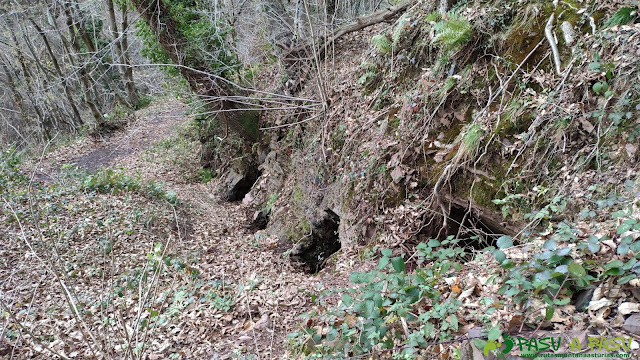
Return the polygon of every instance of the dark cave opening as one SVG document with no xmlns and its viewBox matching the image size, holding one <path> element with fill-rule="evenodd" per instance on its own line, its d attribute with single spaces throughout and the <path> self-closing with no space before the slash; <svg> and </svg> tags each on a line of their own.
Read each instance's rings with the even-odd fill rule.
<svg viewBox="0 0 640 360">
<path fill-rule="evenodd" d="M 341 246 L 339 235 L 339 231 L 340 217 L 330 209 L 326 209 L 324 218 L 312 225 L 310 238 L 297 245 L 291 255 L 292 261 L 304 263 L 306 273 L 315 274 L 324 268 L 326 264 L 326 260 L 333 254 L 340 250 Z"/>
<path fill-rule="evenodd" d="M 241 201 L 251 189 L 261 175 L 263 173 L 259 170 L 255 169 L 256 170 L 249 170 L 231 186 L 226 195 L 227 200 L 231 202 L 237 201 Z"/>
<path fill-rule="evenodd" d="M 418 238 L 421 243 L 431 238 L 439 240 L 443 240 L 450 236 L 460 239 L 458 246 L 480 250 L 490 246 L 495 246 L 497 239 L 504 234 L 503 229 L 499 229 L 485 221 L 475 211 L 456 204 L 451 204 L 447 220 L 445 226 L 442 216 L 431 218 L 418 234 Z"/>
</svg>

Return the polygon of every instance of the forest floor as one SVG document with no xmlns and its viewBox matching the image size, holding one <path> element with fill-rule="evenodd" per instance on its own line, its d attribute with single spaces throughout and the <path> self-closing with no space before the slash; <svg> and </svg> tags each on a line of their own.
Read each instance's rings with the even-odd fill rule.
<svg viewBox="0 0 640 360">
<path fill-rule="evenodd" d="M 63 181 L 57 170 L 73 167 L 82 172 L 105 174 L 105 168 L 115 168 L 142 183 L 163 184 L 167 192 L 175 192 L 180 205 L 174 208 L 174 223 L 166 227 L 178 236 L 165 238 L 163 254 L 172 254 L 186 271 L 175 274 L 169 266 L 158 276 L 167 276 L 174 281 L 158 281 L 153 293 L 156 297 L 146 313 L 151 319 L 155 314 L 161 319 L 163 312 L 172 314 L 152 331 L 144 345 L 130 341 L 131 346 L 144 346 L 149 359 L 174 358 L 192 359 L 261 358 L 280 358 L 286 354 L 287 333 L 297 330 L 301 321 L 299 315 L 309 307 L 313 294 L 328 288 L 335 289 L 346 286 L 352 267 L 367 268 L 367 262 L 339 261 L 340 269 L 330 265 L 317 275 L 309 275 L 292 265 L 287 255 L 276 249 L 278 241 L 267 236 L 260 231 L 254 234 L 248 227 L 247 209 L 241 202 L 229 203 L 218 199 L 215 179 L 204 184 L 199 177 L 198 140 L 186 141 L 183 133 L 189 126 L 190 117 L 185 115 L 186 106 L 175 99 L 138 112 L 137 120 L 125 129 L 103 140 L 82 139 L 44 155 L 38 164 L 26 164 L 26 168 L 46 185 Z M 114 284 L 133 269 L 139 269 L 154 251 L 152 242 L 141 231 L 139 240 L 135 235 L 129 237 L 130 246 L 119 248 L 122 259 L 112 277 Z M 141 297 L 135 290 L 124 294 L 125 306 L 114 306 L 114 311 L 129 331 L 122 331 L 124 339 L 112 339 L 116 349 L 122 349 L 127 337 L 139 331 L 134 325 L 139 317 Z M 146 205 L 122 193 L 110 193 L 108 197 L 119 197 L 122 202 L 119 209 L 110 208 L 108 212 Z M 95 238 L 88 244 L 84 241 L 68 241 L 67 254 L 76 254 L 97 243 Z M 79 337 L 74 341 L 80 348 L 61 347 L 57 352 L 78 356 L 88 351 Z M 104 293 L 105 280 L 91 282 L 84 292 L 98 294 Z M 33 308 L 45 313 L 49 306 L 33 295 Z M 98 336 L 104 330 L 99 324 L 94 329 L 89 321 L 88 331 Z M 50 282 L 51 289 L 40 288 L 39 292 L 59 292 L 55 282 Z M 15 258 L 14 264 L 30 265 Z M 64 264 L 70 261 L 63 254 Z M 22 256 L 19 251 L 12 256 Z M 133 263 L 125 264 L 127 258 Z"/>
</svg>

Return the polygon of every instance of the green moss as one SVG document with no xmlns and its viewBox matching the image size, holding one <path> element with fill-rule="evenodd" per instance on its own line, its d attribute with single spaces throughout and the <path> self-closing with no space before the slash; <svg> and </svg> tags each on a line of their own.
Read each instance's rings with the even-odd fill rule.
<svg viewBox="0 0 640 360">
<path fill-rule="evenodd" d="M 239 119 L 240 123 L 246 132 L 251 136 L 256 139 L 259 137 L 259 111 L 254 111 L 249 110 L 247 111 L 241 111 Z"/>
<path fill-rule="evenodd" d="M 519 101 L 519 97 L 515 95 L 515 99 L 508 104 L 506 110 L 500 114 L 500 124 L 496 130 L 497 134 L 508 137 L 519 134 L 527 130 L 529 126 L 535 117 L 535 116 L 532 112 L 523 113 L 526 107 L 524 104 Z"/>
<path fill-rule="evenodd" d="M 309 234 L 311 231 L 311 225 L 309 221 L 305 218 L 304 218 L 298 223 L 297 227 L 302 233 L 304 235 Z"/>
<path fill-rule="evenodd" d="M 494 199 L 497 192 L 495 188 L 483 180 L 482 181 L 478 181 L 474 184 L 471 196 L 474 202 L 480 206 L 491 209 L 496 208 L 496 205 L 491 201 Z"/>
<path fill-rule="evenodd" d="M 303 193 L 300 189 L 296 189 L 293 193 L 293 200 L 298 204 L 302 203 L 303 199 L 304 201 Z"/>
<path fill-rule="evenodd" d="M 511 61 L 514 67 L 523 62 L 526 57 L 538 44 L 544 37 L 544 28 L 549 17 L 554 11 L 552 1 L 547 1 L 540 12 L 535 6 L 530 6 L 520 13 L 514 21 L 510 29 L 505 35 L 502 56 Z M 546 49 L 539 47 L 537 51 L 531 56 L 525 64 L 525 68 L 529 68 L 529 65 L 538 63 L 546 53 Z"/>
</svg>

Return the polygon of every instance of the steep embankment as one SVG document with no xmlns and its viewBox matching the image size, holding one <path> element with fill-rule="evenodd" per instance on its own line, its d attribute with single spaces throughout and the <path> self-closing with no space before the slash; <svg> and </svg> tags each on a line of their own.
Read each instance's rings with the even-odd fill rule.
<svg viewBox="0 0 640 360">
<path fill-rule="evenodd" d="M 638 239 L 638 121 L 640 40 L 637 7 L 623 2 L 532 2 L 458 2 L 444 14 L 432 3 L 415 3 L 393 25 L 382 24 L 344 37 L 313 72 L 299 96 L 309 99 L 321 92 L 328 106 L 325 114 L 300 121 L 300 114 L 268 117 L 264 124 L 268 147 L 260 179 L 249 194 L 255 210 L 269 218 L 267 232 L 287 245 L 312 273 L 339 247 L 380 261 L 379 270 L 350 278 L 363 289 L 323 299 L 294 341 L 300 354 L 335 356 L 402 353 L 407 356 L 472 356 L 489 340 L 504 340 L 508 334 L 530 338 L 547 331 L 576 331 L 583 340 L 588 336 L 637 337 L 637 303 L 640 243 Z M 540 349 L 519 349 L 511 355 L 530 355 Z"/>
</svg>

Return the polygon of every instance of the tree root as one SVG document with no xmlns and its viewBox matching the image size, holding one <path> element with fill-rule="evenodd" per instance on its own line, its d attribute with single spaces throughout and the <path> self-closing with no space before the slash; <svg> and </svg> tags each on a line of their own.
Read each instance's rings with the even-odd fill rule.
<svg viewBox="0 0 640 360">
<path fill-rule="evenodd" d="M 552 13 L 545 27 L 545 35 L 548 42 L 552 50 L 553 57 L 557 75 L 562 75 L 561 67 L 561 63 L 560 56 L 556 42 L 554 37 L 552 28 L 554 23 L 555 16 L 556 15 Z"/>
</svg>

